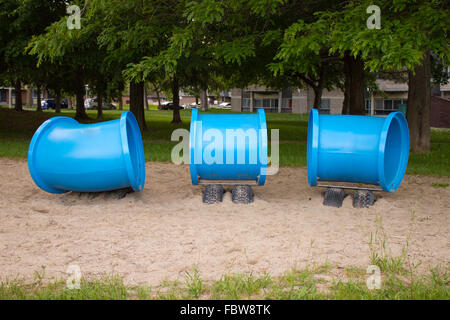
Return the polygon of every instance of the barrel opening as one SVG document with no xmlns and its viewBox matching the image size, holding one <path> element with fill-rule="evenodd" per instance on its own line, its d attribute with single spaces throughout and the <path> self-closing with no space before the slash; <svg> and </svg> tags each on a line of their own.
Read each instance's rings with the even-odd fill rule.
<svg viewBox="0 0 450 320">
<path fill-rule="evenodd" d="M 381 173 L 383 176 L 383 181 L 382 185 L 383 189 L 390 192 L 394 192 L 399 186 L 405 173 L 407 165 L 409 153 L 409 134 L 406 120 L 402 114 L 398 112 L 391 115 L 387 130 L 384 150 L 383 169 Z"/>
<path fill-rule="evenodd" d="M 308 182 L 310 186 L 316 186 L 317 184 L 318 149 L 319 133 L 319 115 L 318 110 L 313 108 L 309 114 L 307 137 L 307 170 Z"/>
<path fill-rule="evenodd" d="M 132 186 L 135 191 L 139 191 L 143 189 L 145 180 L 145 161 L 143 148 L 141 136 L 139 126 L 135 118 L 131 112 L 126 112 L 126 137 L 130 160 L 131 166 L 129 174 L 130 181 Z"/>
<path fill-rule="evenodd" d="M 387 135 L 386 142 L 384 163 L 386 184 L 391 188 L 393 183 L 399 172 L 400 167 L 402 150 L 401 147 L 401 129 L 398 120 L 394 118 L 389 128 Z"/>
<path fill-rule="evenodd" d="M 138 168 L 139 170 L 139 165 L 140 165 L 138 160 L 139 156 L 138 151 L 135 134 L 133 131 L 133 129 L 129 119 L 127 119 L 127 134 L 130 156 L 132 163 L 133 172 L 136 179 L 139 179 Z"/>
</svg>

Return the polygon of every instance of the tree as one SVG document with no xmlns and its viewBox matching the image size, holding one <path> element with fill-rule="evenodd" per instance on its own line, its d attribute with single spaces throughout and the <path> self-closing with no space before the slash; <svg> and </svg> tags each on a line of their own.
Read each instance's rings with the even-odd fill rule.
<svg viewBox="0 0 450 320">
<path fill-rule="evenodd" d="M 108 93 L 117 94 L 118 89 L 123 90 L 123 81 L 121 75 L 123 66 L 110 59 L 108 50 L 98 41 L 103 31 L 99 24 L 103 17 L 100 11 L 97 11 L 98 15 L 94 16 L 89 9 L 94 2 L 84 4 L 85 11 L 81 21 L 82 29 L 69 29 L 67 25 L 67 17 L 63 17 L 48 28 L 46 33 L 33 38 L 29 46 L 30 53 L 38 56 L 38 65 L 45 63 L 52 63 L 64 68 L 64 81 L 58 82 L 65 87 L 54 89 L 56 95 L 62 89 L 76 95 L 76 118 L 83 120 L 88 118 L 84 106 L 84 90 L 85 84 L 89 84 L 93 91 L 97 96 L 98 109 L 97 118 L 102 118 L 102 108 L 103 100 L 108 98 Z M 80 5 L 80 1 L 73 2 Z"/>
<path fill-rule="evenodd" d="M 372 1 L 359 1 L 348 4 L 342 12 L 324 12 L 319 15 L 329 23 L 331 32 L 330 37 L 331 53 L 336 53 L 342 55 L 347 53 L 354 58 L 361 58 L 364 62 L 364 67 L 371 72 L 389 71 L 394 70 L 400 71 L 409 70 L 409 84 L 407 116 L 410 133 L 410 144 L 412 152 L 426 152 L 430 150 L 430 125 L 429 121 L 430 103 L 430 51 L 447 66 L 450 54 L 448 42 L 449 26 L 448 22 L 449 8 L 445 1 L 434 0 L 392 1 L 385 0 L 377 2 L 381 10 L 382 21 L 381 29 L 370 29 L 366 27 L 367 10 Z"/>
<path fill-rule="evenodd" d="M 162 2 L 146 0 L 131 0 L 127 1 L 115 0 L 98 0 L 87 5 L 86 15 L 92 18 L 89 23 L 95 26 L 100 32 L 98 39 L 98 45 L 106 50 L 106 61 L 122 70 L 141 61 L 142 57 L 150 57 L 154 56 L 163 49 L 168 36 L 168 31 L 171 27 L 171 21 L 170 8 L 178 3 L 174 1 Z M 134 113 L 142 131 L 146 128 L 144 112 L 144 84 L 156 70 L 149 70 L 144 73 L 137 71 L 138 76 L 132 77 L 126 73 L 122 73 L 130 83 L 130 110 Z"/>
<path fill-rule="evenodd" d="M 206 90 L 219 87 L 244 86 L 255 82 L 267 72 L 266 65 L 272 58 L 273 48 L 269 48 L 272 44 L 267 41 L 263 44 L 267 27 L 271 24 L 271 18 L 267 16 L 263 17 L 255 12 L 261 13 L 267 10 L 271 12 L 272 8 L 267 8 L 256 1 L 245 2 L 233 1 L 202 1 L 202 2 L 189 2 L 184 9 L 184 29 L 175 29 L 167 52 L 167 56 L 177 68 L 175 69 L 184 85 L 188 86 L 197 92 L 202 101 L 202 109 L 207 109 L 207 101 Z"/>
<path fill-rule="evenodd" d="M 84 100 L 85 84 L 89 81 L 90 77 L 97 75 L 100 67 L 98 61 L 102 58 L 98 56 L 98 48 L 93 40 L 95 33 L 91 28 L 73 29 L 69 29 L 67 23 L 68 16 L 62 16 L 59 20 L 53 23 L 47 28 L 45 33 L 33 37 L 27 47 L 29 54 L 37 58 L 37 67 L 42 66 L 49 63 L 59 68 L 60 72 L 51 74 L 57 79 L 59 73 L 64 73 L 64 80 L 60 83 L 61 87 L 55 91 L 63 90 L 76 96 L 76 118 L 80 120 L 88 119 L 84 105 Z M 80 5 L 81 1 L 72 1 L 71 4 L 76 4 Z M 66 4 L 64 0 L 64 9 Z"/>
<path fill-rule="evenodd" d="M 197 74 L 209 74 L 208 80 L 221 77 L 225 78 L 227 83 L 240 87 L 261 83 L 276 88 L 285 88 L 291 86 L 312 87 L 315 93 L 315 106 L 319 108 L 323 88 L 330 89 L 334 86 L 339 86 L 341 82 L 342 68 L 338 57 L 330 56 L 326 47 L 323 26 L 319 24 L 309 24 L 316 20 L 313 13 L 320 8 L 333 8 L 336 4 L 332 1 L 321 0 L 317 1 L 264 1 L 255 0 L 247 2 L 227 1 L 206 1 L 189 3 L 184 14 L 188 19 L 188 26 L 184 30 L 188 44 L 183 47 L 193 47 L 207 63 L 206 73 L 197 72 Z M 301 43 L 305 36 L 301 28 L 314 25 L 315 31 L 314 36 Z M 202 91 L 206 87 L 198 87 Z"/>
<path fill-rule="evenodd" d="M 187 29 L 188 21 L 183 15 L 185 6 L 185 1 L 178 1 L 172 0 L 163 2 L 155 1 L 145 1 L 142 5 L 143 15 L 139 14 L 139 19 L 137 23 L 141 28 L 138 36 L 140 40 L 149 42 L 148 50 L 135 61 L 129 64 L 125 74 L 126 78 L 132 82 L 141 83 L 156 78 L 167 78 L 170 83 L 171 93 L 173 97 L 173 116 L 172 123 L 181 123 L 179 100 L 179 91 L 182 86 L 186 85 L 194 79 L 194 75 L 200 70 L 192 66 L 200 66 L 205 65 L 193 54 L 195 51 L 192 46 L 192 35 L 191 30 Z"/>
<path fill-rule="evenodd" d="M 36 58 L 28 55 L 25 49 L 33 35 L 39 34 L 44 32 L 46 27 L 65 13 L 65 1 L 61 0 L 50 1 L 30 0 L 0 0 L 0 43 L 2 43 L 0 50 L 0 60 L 4 63 L 5 67 L 2 73 L 2 78 L 15 87 L 16 100 L 15 111 L 22 111 L 21 87 L 24 84 L 32 84 L 37 76 L 36 67 Z"/>
</svg>

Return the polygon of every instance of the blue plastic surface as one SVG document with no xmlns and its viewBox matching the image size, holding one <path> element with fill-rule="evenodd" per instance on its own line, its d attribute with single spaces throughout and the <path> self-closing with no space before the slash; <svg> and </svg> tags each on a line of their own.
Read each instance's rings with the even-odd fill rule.
<svg viewBox="0 0 450 320">
<path fill-rule="evenodd" d="M 143 145 L 138 123 L 131 112 L 123 112 L 120 119 L 94 124 L 80 124 L 74 119 L 67 117 L 54 117 L 44 122 L 35 133 L 30 144 L 28 155 L 28 163 L 29 171 L 35 183 L 44 190 L 51 193 L 64 193 L 69 191 L 88 192 L 99 192 L 131 187 L 136 191 L 140 191 L 144 188 L 145 180 L 145 163 Z"/>
<path fill-rule="evenodd" d="M 358 116 L 352 115 L 319 115 L 317 109 L 312 109 L 309 116 L 307 144 L 307 165 L 308 181 L 310 186 L 316 186 L 318 181 L 332 181 L 362 183 L 380 185 L 382 189 L 388 192 L 393 192 L 400 186 L 406 170 L 409 154 L 409 132 L 406 119 L 401 112 L 394 112 L 385 117 Z"/>
<path fill-rule="evenodd" d="M 257 114 L 199 114 L 197 109 L 193 109 L 191 119 L 189 148 L 190 170 L 192 184 L 197 185 L 200 179 L 205 180 L 229 180 L 256 181 L 258 185 L 264 185 L 266 178 L 268 151 L 267 127 L 264 110 L 259 109 Z M 234 137 L 234 134 L 238 134 L 240 138 Z M 209 154 L 213 159 L 209 159 Z"/>
</svg>

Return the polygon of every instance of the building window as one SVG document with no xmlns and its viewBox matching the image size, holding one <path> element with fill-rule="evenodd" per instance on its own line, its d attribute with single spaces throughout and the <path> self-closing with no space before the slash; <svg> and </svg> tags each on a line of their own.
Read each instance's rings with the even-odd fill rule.
<svg viewBox="0 0 450 320">
<path fill-rule="evenodd" d="M 254 111 L 259 108 L 263 108 L 266 112 L 278 112 L 278 99 L 273 99 L 267 98 L 269 99 L 254 99 Z"/>
<path fill-rule="evenodd" d="M 391 100 L 384 100 L 384 109 L 388 111 L 391 110 L 393 110 L 393 101 Z"/>
<path fill-rule="evenodd" d="M 242 101 L 242 112 L 250 112 L 250 98 L 243 98 Z"/>
<path fill-rule="evenodd" d="M 375 99 L 375 108 L 374 113 L 375 115 L 379 115 L 388 114 L 395 111 L 398 111 L 399 107 L 399 105 L 405 104 L 406 106 L 408 100 L 404 99 Z M 369 115 L 370 113 L 370 109 L 371 101 L 370 99 L 366 99 L 366 110 Z"/>
<path fill-rule="evenodd" d="M 0 102 L 7 102 L 7 90 L 5 89 L 0 89 Z"/>
</svg>

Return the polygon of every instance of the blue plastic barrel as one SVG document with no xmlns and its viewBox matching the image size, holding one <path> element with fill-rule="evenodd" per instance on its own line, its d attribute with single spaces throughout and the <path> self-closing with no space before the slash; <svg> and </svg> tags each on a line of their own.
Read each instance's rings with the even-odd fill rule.
<svg viewBox="0 0 450 320">
<path fill-rule="evenodd" d="M 28 163 L 29 171 L 35 183 L 42 189 L 51 193 L 64 193 L 69 191 L 88 192 L 95 192 L 106 191 L 129 187 L 136 191 L 143 190 L 145 181 L 145 163 L 143 145 L 141 135 L 137 121 L 131 112 L 123 112 L 120 119 L 94 124 L 81 124 L 69 117 L 54 117 L 44 122 L 35 133 L 30 143 L 28 155 Z"/>
<path fill-rule="evenodd" d="M 309 116 L 307 144 L 307 165 L 308 181 L 310 186 L 316 186 L 318 181 L 337 181 L 380 185 L 382 189 L 388 192 L 393 192 L 400 186 L 406 170 L 409 154 L 409 133 L 406 119 L 401 112 L 394 112 L 385 117 L 381 117 L 346 115 L 320 115 L 316 109 L 312 109 Z"/>
<path fill-rule="evenodd" d="M 191 184 L 197 185 L 200 180 L 218 181 L 223 180 L 238 180 L 239 183 L 264 185 L 266 177 L 268 150 L 267 125 L 264 110 L 260 109 L 256 114 L 199 114 L 197 109 L 193 109 L 191 118 L 189 155 L 190 161 Z"/>
</svg>

